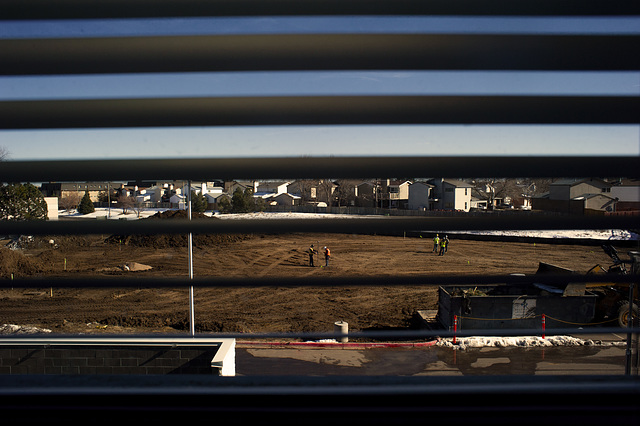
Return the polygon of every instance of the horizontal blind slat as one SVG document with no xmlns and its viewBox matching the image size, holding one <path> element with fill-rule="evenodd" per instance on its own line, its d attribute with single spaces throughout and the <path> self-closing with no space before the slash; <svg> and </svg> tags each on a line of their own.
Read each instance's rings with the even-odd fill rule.
<svg viewBox="0 0 640 426">
<path fill-rule="evenodd" d="M 215 276 L 187 278 L 162 278 L 120 277 L 116 278 L 102 277 L 67 277 L 21 278 L 0 281 L 0 288 L 133 288 L 137 287 L 156 288 L 182 288 L 192 286 L 199 288 L 245 288 L 286 287 L 308 288 L 323 287 L 367 287 L 418 286 L 431 287 L 445 285 L 479 285 L 509 284 L 515 286 L 528 286 L 532 284 L 548 284 L 559 288 L 570 283 L 629 283 L 636 279 L 632 276 L 617 274 L 579 274 L 536 274 L 527 276 L 521 275 L 483 275 L 479 274 L 457 275 L 418 275 L 405 276 L 399 275 L 387 276 L 369 275 L 371 276 L 299 277 L 219 277 Z"/>
<path fill-rule="evenodd" d="M 435 177 L 490 178 L 550 178 L 619 177 L 640 178 L 640 156 L 628 156 L 469 156 L 440 156 L 314 157 L 232 158 L 124 159 L 99 160 L 6 161 L 0 164 L 0 182 L 64 182 L 158 180 L 178 180 L 209 181 L 213 180 L 292 179 L 316 178 L 321 179 L 368 179 L 409 176 L 415 179 Z"/>
<path fill-rule="evenodd" d="M 309 233 L 358 233 L 403 235 L 403 232 L 428 232 L 490 230 L 559 230 L 582 229 L 637 229 L 638 216 L 563 216 L 528 214 L 523 213 L 510 215 L 474 215 L 466 213 L 443 217 L 434 216 L 412 217 L 385 217 L 381 219 L 366 218 L 362 219 L 309 219 L 219 220 L 209 219 L 179 220 L 133 220 L 129 221 L 111 220 L 10 221 L 0 221 L 0 235 L 59 235 L 104 234 L 129 235 L 136 234 L 148 235 L 153 234 L 222 234 L 263 233 L 267 234 L 304 232 Z M 586 245 L 592 240 L 585 240 Z"/>
<path fill-rule="evenodd" d="M 305 34 L 277 35 L 224 35 L 42 39 L 0 39 L 0 75 L 23 75 L 137 73 L 231 71 L 381 70 L 597 70 L 604 71 L 640 70 L 640 56 L 635 54 L 640 43 L 640 35 L 535 35 L 457 34 Z"/>
<path fill-rule="evenodd" d="M 640 97 L 634 96 L 374 96 L 293 96 L 273 97 L 256 97 L 117 99 L 14 101 L 0 101 L 0 129 L 120 128 L 149 127 L 310 125 L 439 124 L 636 124 L 640 122 Z"/>
<path fill-rule="evenodd" d="M 636 15 L 640 14 L 640 8 L 636 2 L 621 0 L 598 1 L 582 0 L 482 0 L 309 0 L 153 0 L 58 0 L 54 2 L 47 0 L 3 0 L 2 19 L 22 20 L 27 19 L 86 19 L 109 18 L 176 17 L 236 16 L 356 15 L 450 15 L 507 16 L 512 15 L 549 16 Z"/>
</svg>

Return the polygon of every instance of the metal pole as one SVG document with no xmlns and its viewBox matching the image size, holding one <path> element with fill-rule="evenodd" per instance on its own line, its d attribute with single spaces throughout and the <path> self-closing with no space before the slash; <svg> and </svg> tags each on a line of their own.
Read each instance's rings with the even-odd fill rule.
<svg viewBox="0 0 640 426">
<path fill-rule="evenodd" d="M 194 290 L 193 286 L 190 286 L 189 291 L 189 302 L 190 324 L 190 332 L 191 336 L 195 336 L 195 325 L 194 302 Z M 191 231 L 188 235 L 188 249 L 189 271 L 189 279 L 192 280 L 193 278 L 193 268 L 192 235 Z M 188 220 L 190 221 L 192 218 L 191 193 L 191 183 L 189 179 L 187 187 L 188 193 L 187 197 L 188 207 Z"/>
</svg>

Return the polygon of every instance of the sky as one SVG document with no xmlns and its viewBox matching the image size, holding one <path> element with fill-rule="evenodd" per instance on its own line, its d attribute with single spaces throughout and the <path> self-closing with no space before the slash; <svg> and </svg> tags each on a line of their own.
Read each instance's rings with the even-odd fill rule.
<svg viewBox="0 0 640 426">
<path fill-rule="evenodd" d="M 377 126 L 274 126 L 0 131 L 0 146 L 8 149 L 11 160 L 125 158 L 264 157 L 373 155 L 377 156 L 438 155 L 640 155 L 640 125 L 557 125 L 541 126 L 519 125 L 383 125 Z M 415 71 L 397 70 L 384 72 L 360 71 L 318 72 L 224 72 L 210 73 L 0 77 L 0 100 L 69 99 L 134 97 L 325 95 L 611 95 L 640 96 L 640 72 L 525 72 Z M 421 33 L 620 34 L 640 34 L 640 18 L 579 18 L 365 17 L 270 17 L 252 18 L 218 18 L 72 21 L 0 22 L 0 38 L 123 36 L 220 34 L 371 33 Z"/>
</svg>

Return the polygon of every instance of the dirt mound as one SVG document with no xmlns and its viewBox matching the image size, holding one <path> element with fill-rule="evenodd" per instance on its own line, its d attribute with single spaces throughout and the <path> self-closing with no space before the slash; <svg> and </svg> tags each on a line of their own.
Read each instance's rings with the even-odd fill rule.
<svg viewBox="0 0 640 426">
<path fill-rule="evenodd" d="M 97 323 L 113 327 L 114 326 L 130 328 L 158 328 L 167 327 L 179 331 L 188 331 L 190 327 L 188 316 L 176 314 L 169 314 L 161 315 L 148 314 L 143 316 L 111 316 L 100 319 Z M 246 331 L 234 324 L 225 324 L 221 322 L 213 320 L 198 320 L 195 325 L 196 332 L 241 332 Z"/>
<path fill-rule="evenodd" d="M 148 218 L 149 219 L 188 219 L 188 210 L 167 210 L 165 211 L 159 212 Z M 217 218 L 212 218 L 202 213 L 198 212 L 192 212 L 192 219 L 209 219 L 220 220 Z"/>
<path fill-rule="evenodd" d="M 148 265 L 141 264 L 136 262 L 126 262 L 121 268 L 125 271 L 130 271 L 135 272 L 140 271 L 144 271 L 152 269 L 152 267 Z"/>
<path fill-rule="evenodd" d="M 181 247 L 187 247 L 188 243 L 188 239 L 187 235 L 177 234 L 158 234 L 146 235 L 142 234 L 140 235 L 130 235 L 126 236 L 114 235 L 107 238 L 105 242 L 111 244 L 119 244 L 137 247 L 148 247 L 158 249 Z M 248 235 L 207 234 L 193 234 L 193 246 L 198 247 L 214 246 L 224 243 L 231 243 L 241 241 L 248 238 Z M 188 212 L 185 210 L 169 210 L 167 211 L 159 212 L 148 218 L 143 220 L 188 219 Z M 220 220 L 216 218 L 212 218 L 202 213 L 192 212 L 192 219 Z"/>
<path fill-rule="evenodd" d="M 45 249 L 58 249 L 64 251 L 74 251 L 80 248 L 89 247 L 96 242 L 96 236 L 88 235 L 56 235 L 34 236 L 23 236 L 25 235 L 11 241 L 7 246 L 9 248 L 24 250 Z"/>
<path fill-rule="evenodd" d="M 0 276 L 4 278 L 19 277 L 32 275 L 44 272 L 44 268 L 42 264 L 39 260 L 26 256 L 20 252 L 4 248 L 0 248 Z"/>
</svg>

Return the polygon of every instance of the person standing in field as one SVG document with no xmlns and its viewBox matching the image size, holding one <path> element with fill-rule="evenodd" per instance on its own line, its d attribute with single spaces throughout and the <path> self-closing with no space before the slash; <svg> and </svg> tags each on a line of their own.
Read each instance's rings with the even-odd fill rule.
<svg viewBox="0 0 640 426">
<path fill-rule="evenodd" d="M 440 248 L 439 255 L 443 257 L 446 249 L 446 243 L 447 243 L 444 237 L 440 239 Z"/>
<path fill-rule="evenodd" d="M 439 234 L 436 234 L 436 235 L 433 240 L 434 242 L 434 246 L 432 251 L 438 253 L 439 245 Z"/>
<path fill-rule="evenodd" d="M 328 267 L 330 257 L 331 257 L 330 249 L 329 248 L 325 246 L 323 250 L 324 250 L 325 262 L 325 267 Z"/>
<path fill-rule="evenodd" d="M 448 248 L 449 240 L 448 235 L 445 235 L 444 239 L 445 243 L 444 250 L 445 254 L 448 250 Z"/>
<path fill-rule="evenodd" d="M 315 249 L 313 244 L 312 243 L 308 251 L 309 257 L 309 265 L 310 267 L 314 267 L 314 255 L 318 253 Z"/>
</svg>

